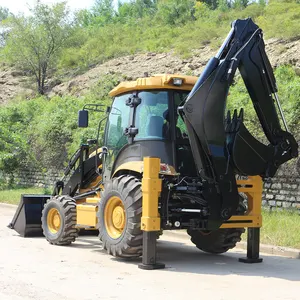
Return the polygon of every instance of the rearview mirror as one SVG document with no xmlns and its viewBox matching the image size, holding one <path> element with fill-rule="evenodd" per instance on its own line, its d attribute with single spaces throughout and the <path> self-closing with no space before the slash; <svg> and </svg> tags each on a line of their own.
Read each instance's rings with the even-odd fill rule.
<svg viewBox="0 0 300 300">
<path fill-rule="evenodd" d="M 88 126 L 88 111 L 86 110 L 79 110 L 78 115 L 78 127 L 83 128 L 89 127 Z"/>
</svg>

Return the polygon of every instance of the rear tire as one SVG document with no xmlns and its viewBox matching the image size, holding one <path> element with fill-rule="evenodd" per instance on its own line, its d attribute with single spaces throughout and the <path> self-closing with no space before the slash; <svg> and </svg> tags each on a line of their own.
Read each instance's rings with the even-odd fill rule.
<svg viewBox="0 0 300 300">
<path fill-rule="evenodd" d="M 103 244 L 103 248 L 110 254 L 116 257 L 121 257 L 125 258 L 142 256 L 142 234 L 141 227 L 142 205 L 142 199 L 141 182 L 133 176 L 124 175 L 108 181 L 105 185 L 104 190 L 101 194 L 101 198 L 97 215 L 98 219 L 99 238 Z"/>
<path fill-rule="evenodd" d="M 47 240 L 50 244 L 59 245 L 68 245 L 75 241 L 78 235 L 78 230 L 75 228 L 77 215 L 76 214 L 76 203 L 74 199 L 69 196 L 64 195 L 62 196 L 56 196 L 48 200 L 43 209 L 41 218 L 43 233 Z"/>
<path fill-rule="evenodd" d="M 219 229 L 215 231 L 207 232 L 190 229 L 187 230 L 187 232 L 191 237 L 191 241 L 195 244 L 197 248 L 205 252 L 215 254 L 219 254 L 224 253 L 231 249 L 235 247 L 237 243 L 241 241 L 241 235 L 245 232 L 245 228 L 232 228 L 228 229 Z"/>
<path fill-rule="evenodd" d="M 215 254 L 219 254 L 224 253 L 231 249 L 235 248 L 237 243 L 241 241 L 241 235 L 245 232 L 245 228 L 230 228 L 222 229 L 223 228 L 213 231 L 204 231 L 192 229 L 188 229 L 187 232 L 191 237 L 191 241 L 195 244 L 197 248 L 205 252 Z M 245 200 L 240 195 L 240 203 L 236 213 L 239 215 L 243 215 L 247 209 L 247 208 L 243 202 Z"/>
</svg>

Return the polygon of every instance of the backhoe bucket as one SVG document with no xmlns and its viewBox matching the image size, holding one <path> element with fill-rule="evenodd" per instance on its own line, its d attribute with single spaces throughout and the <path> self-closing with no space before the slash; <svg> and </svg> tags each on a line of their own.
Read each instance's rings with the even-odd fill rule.
<svg viewBox="0 0 300 300">
<path fill-rule="evenodd" d="M 31 195 L 27 194 L 21 196 L 21 200 L 16 211 L 11 223 L 7 226 L 12 229 L 13 229 L 19 233 L 23 237 L 43 236 L 41 224 L 41 220 L 42 212 L 44 206 L 46 202 L 52 195 Z"/>
</svg>

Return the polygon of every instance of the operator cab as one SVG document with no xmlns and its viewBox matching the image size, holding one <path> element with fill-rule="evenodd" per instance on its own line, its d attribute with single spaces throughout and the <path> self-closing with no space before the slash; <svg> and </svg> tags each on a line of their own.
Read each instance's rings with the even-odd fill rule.
<svg viewBox="0 0 300 300">
<path fill-rule="evenodd" d="M 157 76 L 144 78 L 131 82 L 124 82 L 117 86 L 110 94 L 114 98 L 105 131 L 104 144 L 108 149 L 108 154 L 105 161 L 105 172 L 104 176 L 111 176 L 114 171 L 122 164 L 135 161 L 142 161 L 144 156 L 152 156 L 159 157 L 163 163 L 167 164 L 175 168 L 175 170 L 183 175 L 195 176 L 197 171 L 190 166 L 194 166 L 193 160 L 186 129 L 184 122 L 178 114 L 177 109 L 185 99 L 189 93 L 198 77 L 187 76 L 165 75 L 159 75 Z"/>
</svg>

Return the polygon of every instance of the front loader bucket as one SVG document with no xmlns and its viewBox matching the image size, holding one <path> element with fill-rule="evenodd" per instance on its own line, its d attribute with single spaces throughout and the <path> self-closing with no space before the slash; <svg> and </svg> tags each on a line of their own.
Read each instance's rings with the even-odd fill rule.
<svg viewBox="0 0 300 300">
<path fill-rule="evenodd" d="M 7 226 L 12 229 L 13 229 L 19 233 L 23 237 L 43 236 L 41 224 L 41 220 L 42 212 L 44 206 L 46 202 L 52 195 L 31 195 L 27 194 L 21 196 L 21 200 L 16 211 L 11 223 Z"/>
</svg>

